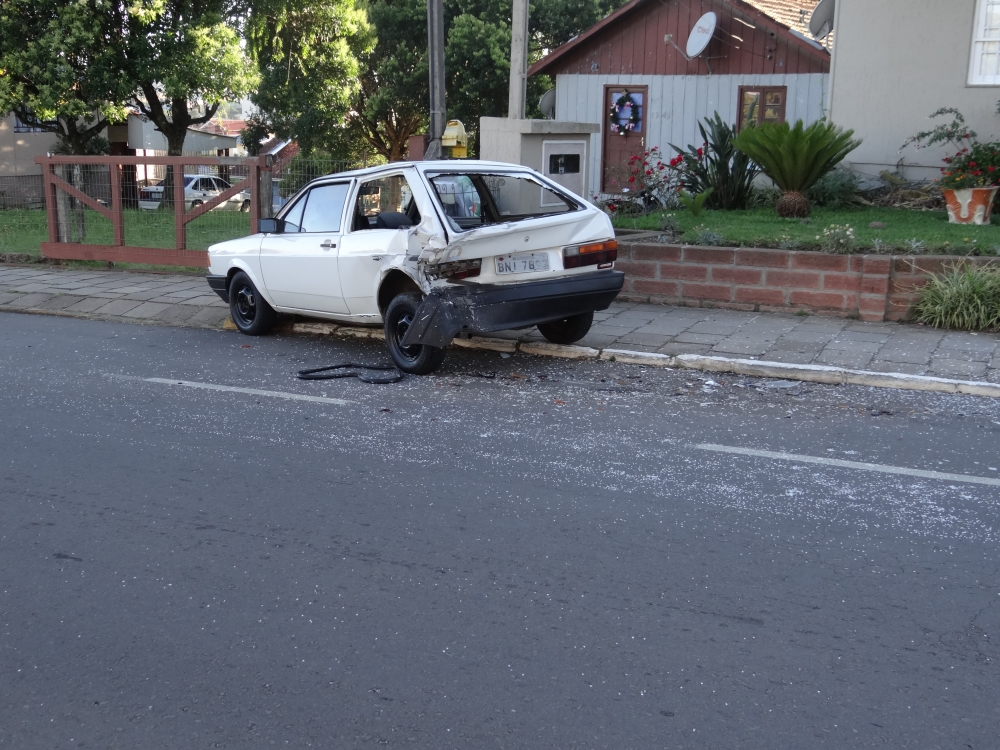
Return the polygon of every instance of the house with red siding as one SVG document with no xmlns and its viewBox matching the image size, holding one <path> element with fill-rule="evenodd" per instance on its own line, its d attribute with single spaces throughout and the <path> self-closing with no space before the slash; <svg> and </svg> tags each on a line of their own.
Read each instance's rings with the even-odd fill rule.
<svg viewBox="0 0 1000 750">
<path fill-rule="evenodd" d="M 529 68 L 528 75 L 547 74 L 555 80 L 555 121 L 600 124 L 600 132 L 591 135 L 588 149 L 590 194 L 619 192 L 614 178 L 631 155 L 658 146 L 667 159 L 672 153 L 670 145 L 702 144 L 697 124 L 717 111 L 723 119 L 740 127 L 749 122 L 816 121 L 825 115 L 831 53 L 806 33 L 780 22 L 759 8 L 777 0 L 645 0 L 632 0 L 577 37 L 552 51 Z M 716 25 L 706 48 L 690 60 L 685 53 L 689 36 L 706 13 L 715 13 Z M 784 8 L 800 0 L 780 0 Z M 615 103 L 628 104 L 614 112 Z"/>
</svg>

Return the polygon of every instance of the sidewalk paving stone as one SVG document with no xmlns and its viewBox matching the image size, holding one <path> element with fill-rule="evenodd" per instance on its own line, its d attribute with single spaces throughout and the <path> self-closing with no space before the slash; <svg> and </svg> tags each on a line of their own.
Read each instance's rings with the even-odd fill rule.
<svg viewBox="0 0 1000 750">
<path fill-rule="evenodd" d="M 152 318 L 166 309 L 170 307 L 170 305 L 159 303 L 145 302 L 141 302 L 138 306 L 122 314 L 125 317 L 139 319 Z"/>
<path fill-rule="evenodd" d="M 36 306 L 38 309 L 55 310 L 63 310 L 87 298 L 76 295 L 63 294 L 54 297 Z"/>
<path fill-rule="evenodd" d="M 100 315 L 109 315 L 114 316 L 123 315 L 127 312 L 137 307 L 143 303 L 136 301 L 116 299 L 108 302 L 103 306 L 93 311 Z"/>
<path fill-rule="evenodd" d="M 108 303 L 107 299 L 102 298 L 86 297 L 81 301 L 67 308 L 67 312 L 91 313 Z"/>
<path fill-rule="evenodd" d="M 7 306 L 19 309 L 31 309 L 52 298 L 55 295 L 39 292 L 24 295 L 8 303 Z"/>
<path fill-rule="evenodd" d="M 201 308 L 182 304 L 176 304 L 172 305 L 166 305 L 162 311 L 151 316 L 154 319 L 165 322 L 178 324 L 186 322 L 190 320 L 201 311 Z"/>
</svg>

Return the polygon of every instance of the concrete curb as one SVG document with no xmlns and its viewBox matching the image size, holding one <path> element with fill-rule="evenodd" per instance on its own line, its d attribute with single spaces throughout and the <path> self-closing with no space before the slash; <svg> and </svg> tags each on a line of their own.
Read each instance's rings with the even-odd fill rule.
<svg viewBox="0 0 1000 750">
<path fill-rule="evenodd" d="M 608 348 L 601 350 L 588 347 L 558 345 L 545 342 L 517 342 L 509 339 L 471 338 L 454 340 L 453 346 L 461 348 L 545 356 L 576 360 L 599 360 L 666 368 L 685 369 L 841 385 L 853 385 L 1000 398 L 1000 384 L 987 382 L 954 380 L 937 377 L 867 371 L 819 365 L 807 365 L 690 354 L 669 355 Z M 381 330 L 311 323 L 296 323 L 291 330 L 295 333 L 315 333 L 357 338 L 384 338 Z"/>
</svg>

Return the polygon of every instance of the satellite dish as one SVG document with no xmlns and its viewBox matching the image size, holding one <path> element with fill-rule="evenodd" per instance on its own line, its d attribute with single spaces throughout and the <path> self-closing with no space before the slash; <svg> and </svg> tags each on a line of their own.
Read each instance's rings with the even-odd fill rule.
<svg viewBox="0 0 1000 750">
<path fill-rule="evenodd" d="M 708 12 L 701 17 L 696 23 L 690 33 L 687 41 L 686 54 L 689 59 L 696 57 L 703 53 L 711 41 L 717 26 L 717 15 L 713 12 Z"/>
<path fill-rule="evenodd" d="M 820 39 L 825 38 L 833 29 L 835 13 L 835 4 L 836 0 L 820 0 L 812 13 L 809 24 L 809 29 L 815 38 Z"/>
<path fill-rule="evenodd" d="M 545 92 L 539 101 L 539 108 L 543 116 L 548 119 L 555 119 L 556 92 L 554 88 Z"/>
</svg>

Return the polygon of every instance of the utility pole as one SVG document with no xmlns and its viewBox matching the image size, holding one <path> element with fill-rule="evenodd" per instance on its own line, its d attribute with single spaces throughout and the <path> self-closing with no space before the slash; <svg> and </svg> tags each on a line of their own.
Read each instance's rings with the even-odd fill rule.
<svg viewBox="0 0 1000 750">
<path fill-rule="evenodd" d="M 444 54 L 445 41 L 444 36 L 443 0 L 427 0 L 430 95 L 430 116 L 429 141 L 423 157 L 427 160 L 442 159 L 442 150 L 441 141 L 446 125 L 445 77 Z"/>
<path fill-rule="evenodd" d="M 526 113 L 526 91 L 528 43 L 529 4 L 528 0 L 513 0 L 511 53 L 510 66 L 508 118 L 513 119 L 525 119 Z"/>
</svg>

